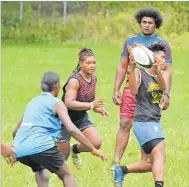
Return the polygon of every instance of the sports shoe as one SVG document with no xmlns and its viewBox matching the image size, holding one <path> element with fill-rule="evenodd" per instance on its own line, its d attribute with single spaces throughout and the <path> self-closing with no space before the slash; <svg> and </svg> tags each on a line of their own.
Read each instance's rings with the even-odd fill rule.
<svg viewBox="0 0 189 187">
<path fill-rule="evenodd" d="M 122 187 L 123 185 L 123 180 L 125 175 L 122 171 L 120 167 L 120 166 L 115 165 L 111 167 L 111 168 L 113 174 L 114 182 L 115 187 Z"/>
<path fill-rule="evenodd" d="M 78 154 L 77 154 L 73 152 L 73 145 L 71 145 L 71 151 L 70 151 L 73 163 L 76 168 L 80 170 L 82 166 L 82 162 Z"/>
</svg>

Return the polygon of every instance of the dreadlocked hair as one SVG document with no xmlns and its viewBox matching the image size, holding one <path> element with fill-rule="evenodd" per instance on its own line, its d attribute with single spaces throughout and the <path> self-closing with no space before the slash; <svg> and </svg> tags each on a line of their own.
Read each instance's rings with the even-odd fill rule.
<svg viewBox="0 0 189 187">
<path fill-rule="evenodd" d="M 81 62 L 84 60 L 85 60 L 86 57 L 90 56 L 94 56 L 94 55 L 91 49 L 89 48 L 83 47 L 78 54 L 79 60 L 79 61 L 75 69 L 72 73 L 76 73 L 80 71 L 81 69 L 80 65 L 78 64 Z"/>
<path fill-rule="evenodd" d="M 145 8 L 139 9 L 135 16 L 135 18 L 138 24 L 141 24 L 141 21 L 143 17 L 150 17 L 154 19 L 156 25 L 156 29 L 157 28 L 159 29 L 161 26 L 163 22 L 162 16 L 161 15 L 159 11 L 151 7 L 147 7 Z"/>
<path fill-rule="evenodd" d="M 150 44 L 147 48 L 153 52 L 156 52 L 161 51 L 165 52 L 165 45 L 164 45 L 159 42 L 155 43 L 151 45 Z"/>
</svg>

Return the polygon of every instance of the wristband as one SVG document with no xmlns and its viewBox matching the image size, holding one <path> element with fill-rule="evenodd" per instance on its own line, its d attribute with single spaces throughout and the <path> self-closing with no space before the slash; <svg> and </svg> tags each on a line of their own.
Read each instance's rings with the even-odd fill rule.
<svg viewBox="0 0 189 187">
<path fill-rule="evenodd" d="M 90 102 L 90 109 L 93 109 L 94 107 L 92 102 Z"/>
</svg>

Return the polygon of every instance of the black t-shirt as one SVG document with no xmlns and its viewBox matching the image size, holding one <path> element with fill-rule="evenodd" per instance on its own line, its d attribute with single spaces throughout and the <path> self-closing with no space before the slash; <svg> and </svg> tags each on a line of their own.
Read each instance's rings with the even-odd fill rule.
<svg viewBox="0 0 189 187">
<path fill-rule="evenodd" d="M 162 97 L 163 92 L 160 89 L 159 85 L 157 81 L 157 77 L 155 74 L 154 76 L 149 74 L 146 70 L 142 69 L 138 69 L 140 73 L 141 77 L 141 83 L 138 89 L 138 93 L 136 96 L 136 107 L 135 112 L 134 121 L 143 122 L 159 122 L 161 117 L 161 111 L 159 106 L 160 100 Z"/>
</svg>

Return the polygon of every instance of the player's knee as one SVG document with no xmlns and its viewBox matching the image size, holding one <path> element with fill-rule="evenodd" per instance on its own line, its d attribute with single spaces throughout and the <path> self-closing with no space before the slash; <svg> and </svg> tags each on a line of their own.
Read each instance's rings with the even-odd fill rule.
<svg viewBox="0 0 189 187">
<path fill-rule="evenodd" d="M 122 120 L 120 122 L 120 130 L 125 131 L 129 131 L 131 129 L 132 125 L 132 120 L 126 119 Z"/>
<path fill-rule="evenodd" d="M 47 183 L 48 183 L 50 178 L 49 175 L 49 174 L 48 170 L 44 169 L 46 170 L 42 170 L 37 173 L 38 177 L 39 175 L 38 180 L 39 178 L 42 183 L 42 180 L 44 184 L 44 182 Z"/>
<path fill-rule="evenodd" d="M 58 171 L 57 174 L 60 180 L 64 181 L 64 178 L 67 177 L 71 177 L 72 175 L 70 171 L 68 170 L 62 170 L 62 169 Z"/>
<path fill-rule="evenodd" d="M 42 180 L 46 182 L 47 183 L 48 183 L 50 178 L 49 175 L 50 174 L 45 174 L 42 176 Z"/>
<path fill-rule="evenodd" d="M 153 154 L 154 159 L 160 159 L 165 161 L 166 159 L 166 154 L 164 149 L 159 148 L 154 151 L 154 156 Z"/>
<path fill-rule="evenodd" d="M 102 141 L 100 140 L 96 141 L 93 143 L 93 145 L 96 149 L 100 149 L 102 144 Z"/>
</svg>

